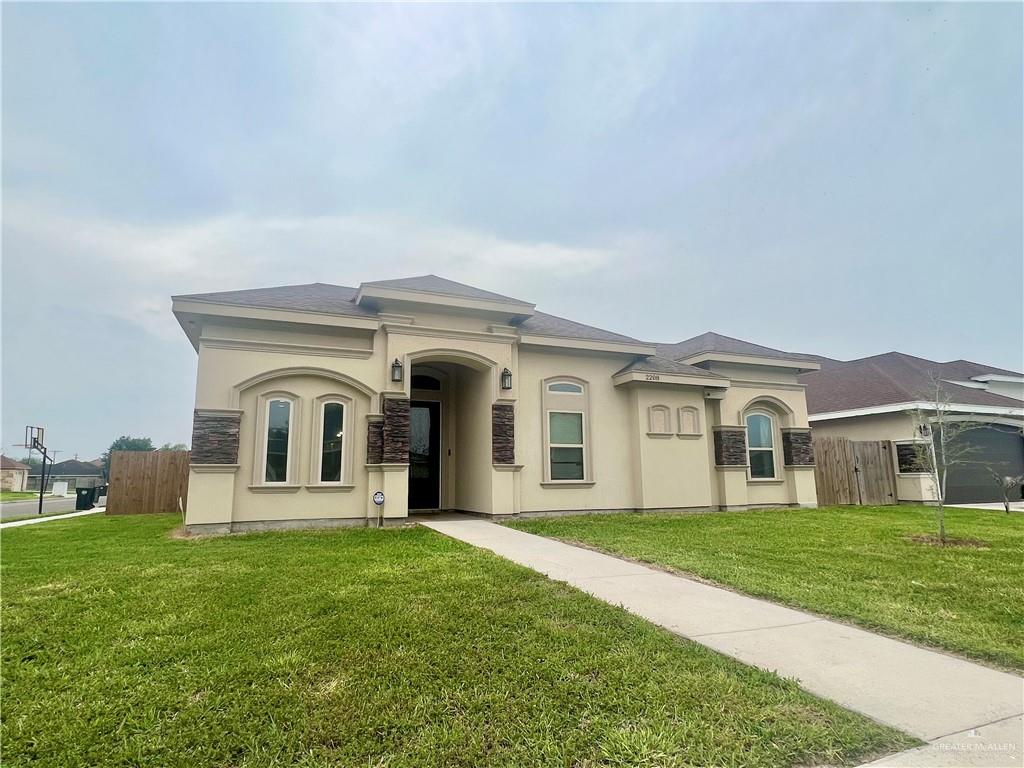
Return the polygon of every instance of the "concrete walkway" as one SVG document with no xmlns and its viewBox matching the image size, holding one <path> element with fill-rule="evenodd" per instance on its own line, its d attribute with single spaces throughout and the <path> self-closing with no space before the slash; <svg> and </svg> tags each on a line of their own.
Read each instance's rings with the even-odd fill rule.
<svg viewBox="0 0 1024 768">
<path fill-rule="evenodd" d="M 106 508 L 97 507 L 91 510 L 79 511 L 66 514 L 38 516 L 31 518 L 13 521 L 0 524 L 0 529 L 4 529 L 24 526 L 74 518 L 104 512 Z"/>
<path fill-rule="evenodd" d="M 572 586 L 745 663 L 797 680 L 804 689 L 930 742 L 929 746 L 880 760 L 874 766 L 1021 766 L 1024 759 L 1024 678 L 839 623 L 593 551 L 540 537 L 468 516 L 442 515 L 418 521 L 435 531 L 485 549 Z"/>
</svg>

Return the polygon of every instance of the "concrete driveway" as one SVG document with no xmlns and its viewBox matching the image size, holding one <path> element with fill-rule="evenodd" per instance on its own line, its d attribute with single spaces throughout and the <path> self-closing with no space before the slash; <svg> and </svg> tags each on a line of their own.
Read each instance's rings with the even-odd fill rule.
<svg viewBox="0 0 1024 768">
<path fill-rule="evenodd" d="M 946 505 L 950 507 L 969 509 L 990 510 L 1005 512 L 1003 502 L 989 502 L 991 503 L 955 504 Z M 1024 512 L 1024 501 L 1010 502 L 1010 507 L 1011 511 L 1019 511 Z"/>
</svg>

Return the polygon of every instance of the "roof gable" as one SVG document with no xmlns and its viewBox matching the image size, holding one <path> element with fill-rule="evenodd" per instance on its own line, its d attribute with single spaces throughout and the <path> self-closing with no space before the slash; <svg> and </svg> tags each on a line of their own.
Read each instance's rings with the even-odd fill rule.
<svg viewBox="0 0 1024 768">
<path fill-rule="evenodd" d="M 28 465 L 10 458 L 4 455 L 0 454 L 0 469 L 21 470 L 26 470 L 30 468 Z"/>
<path fill-rule="evenodd" d="M 657 348 L 659 356 L 678 361 L 709 353 L 714 353 L 794 361 L 805 361 L 817 364 L 813 356 L 788 352 L 760 345 L 712 332 L 707 332 L 698 336 L 673 344 L 658 344 Z"/>
<path fill-rule="evenodd" d="M 528 302 L 481 289 L 431 274 L 419 276 L 387 280 L 364 282 L 359 288 L 372 287 L 428 293 L 446 296 L 502 302 L 514 304 L 528 304 Z"/>
</svg>

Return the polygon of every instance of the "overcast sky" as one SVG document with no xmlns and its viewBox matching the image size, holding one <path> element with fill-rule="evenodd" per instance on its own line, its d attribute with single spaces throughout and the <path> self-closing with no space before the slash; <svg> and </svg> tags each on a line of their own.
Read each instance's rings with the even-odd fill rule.
<svg viewBox="0 0 1024 768">
<path fill-rule="evenodd" d="M 169 310 L 171 294 L 320 281 L 343 284 L 431 272 L 537 303 L 539 309 L 648 340 L 674 342 L 710 329 L 778 348 L 852 358 L 895 349 L 940 360 L 967 358 L 1020 370 L 1022 358 L 1022 6 L 909 4 L 805 5 L 498 6 L 132 5 L 3 5 L 2 443 L 15 456 L 25 423 L 43 424 L 59 458 L 97 456 L 118 434 L 148 435 L 157 443 L 190 440 L 196 355 Z"/>
</svg>

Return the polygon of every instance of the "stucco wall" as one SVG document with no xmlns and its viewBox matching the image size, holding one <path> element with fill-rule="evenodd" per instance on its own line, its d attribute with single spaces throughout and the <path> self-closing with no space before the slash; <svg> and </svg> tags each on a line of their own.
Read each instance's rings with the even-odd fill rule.
<svg viewBox="0 0 1024 768">
<path fill-rule="evenodd" d="M 913 439 L 915 435 L 915 426 L 912 418 L 906 413 L 899 412 L 855 417 L 812 422 L 812 435 L 827 437 L 846 437 L 853 440 L 902 440 Z"/>
<path fill-rule="evenodd" d="M 415 325 L 404 323 L 374 332 L 250 323 L 235 325 L 223 320 L 202 328 L 195 407 L 240 413 L 238 470 L 206 468 L 192 471 L 188 522 L 213 524 L 273 521 L 358 519 L 377 515 L 369 497 L 379 488 L 388 492 L 385 516 L 404 515 L 405 468 L 366 468 L 366 417 L 380 413 L 383 392 L 409 396 L 413 366 L 436 364 L 446 375 L 442 412 L 442 506 L 476 512 L 512 512 L 684 508 L 808 502 L 806 483 L 797 484 L 782 470 L 781 439 L 776 437 L 780 483 L 752 484 L 740 473 L 726 500 L 711 449 L 711 428 L 716 422 L 743 424 L 742 413 L 751 401 L 760 398 L 778 411 L 777 426 L 807 426 L 803 390 L 790 372 L 732 365 L 719 367 L 737 381 L 712 408 L 702 387 L 642 383 L 614 386 L 612 375 L 634 359 L 633 355 L 517 345 L 507 331 L 476 318 L 436 313 L 416 315 Z M 564 375 L 586 383 L 590 417 L 587 421 L 588 481 L 572 487 L 545 482 L 544 381 Z M 263 488 L 255 468 L 261 464 L 259 399 L 271 392 L 289 392 L 300 403 L 292 424 L 297 436 L 292 448 L 296 469 L 286 488 Z M 316 488 L 311 473 L 320 456 L 314 442 L 317 397 L 335 393 L 350 402 L 345 427 L 346 488 Z M 514 405 L 516 467 L 493 468 L 491 451 L 491 404 L 500 399 Z M 672 432 L 664 436 L 649 435 L 649 412 L 655 404 L 668 407 Z M 697 435 L 679 435 L 679 408 L 696 408 L 701 421 Z M 405 364 L 402 383 L 390 382 L 390 364 L 396 358 Z M 512 390 L 500 390 L 500 371 L 507 367 L 514 373 Z"/>
</svg>

